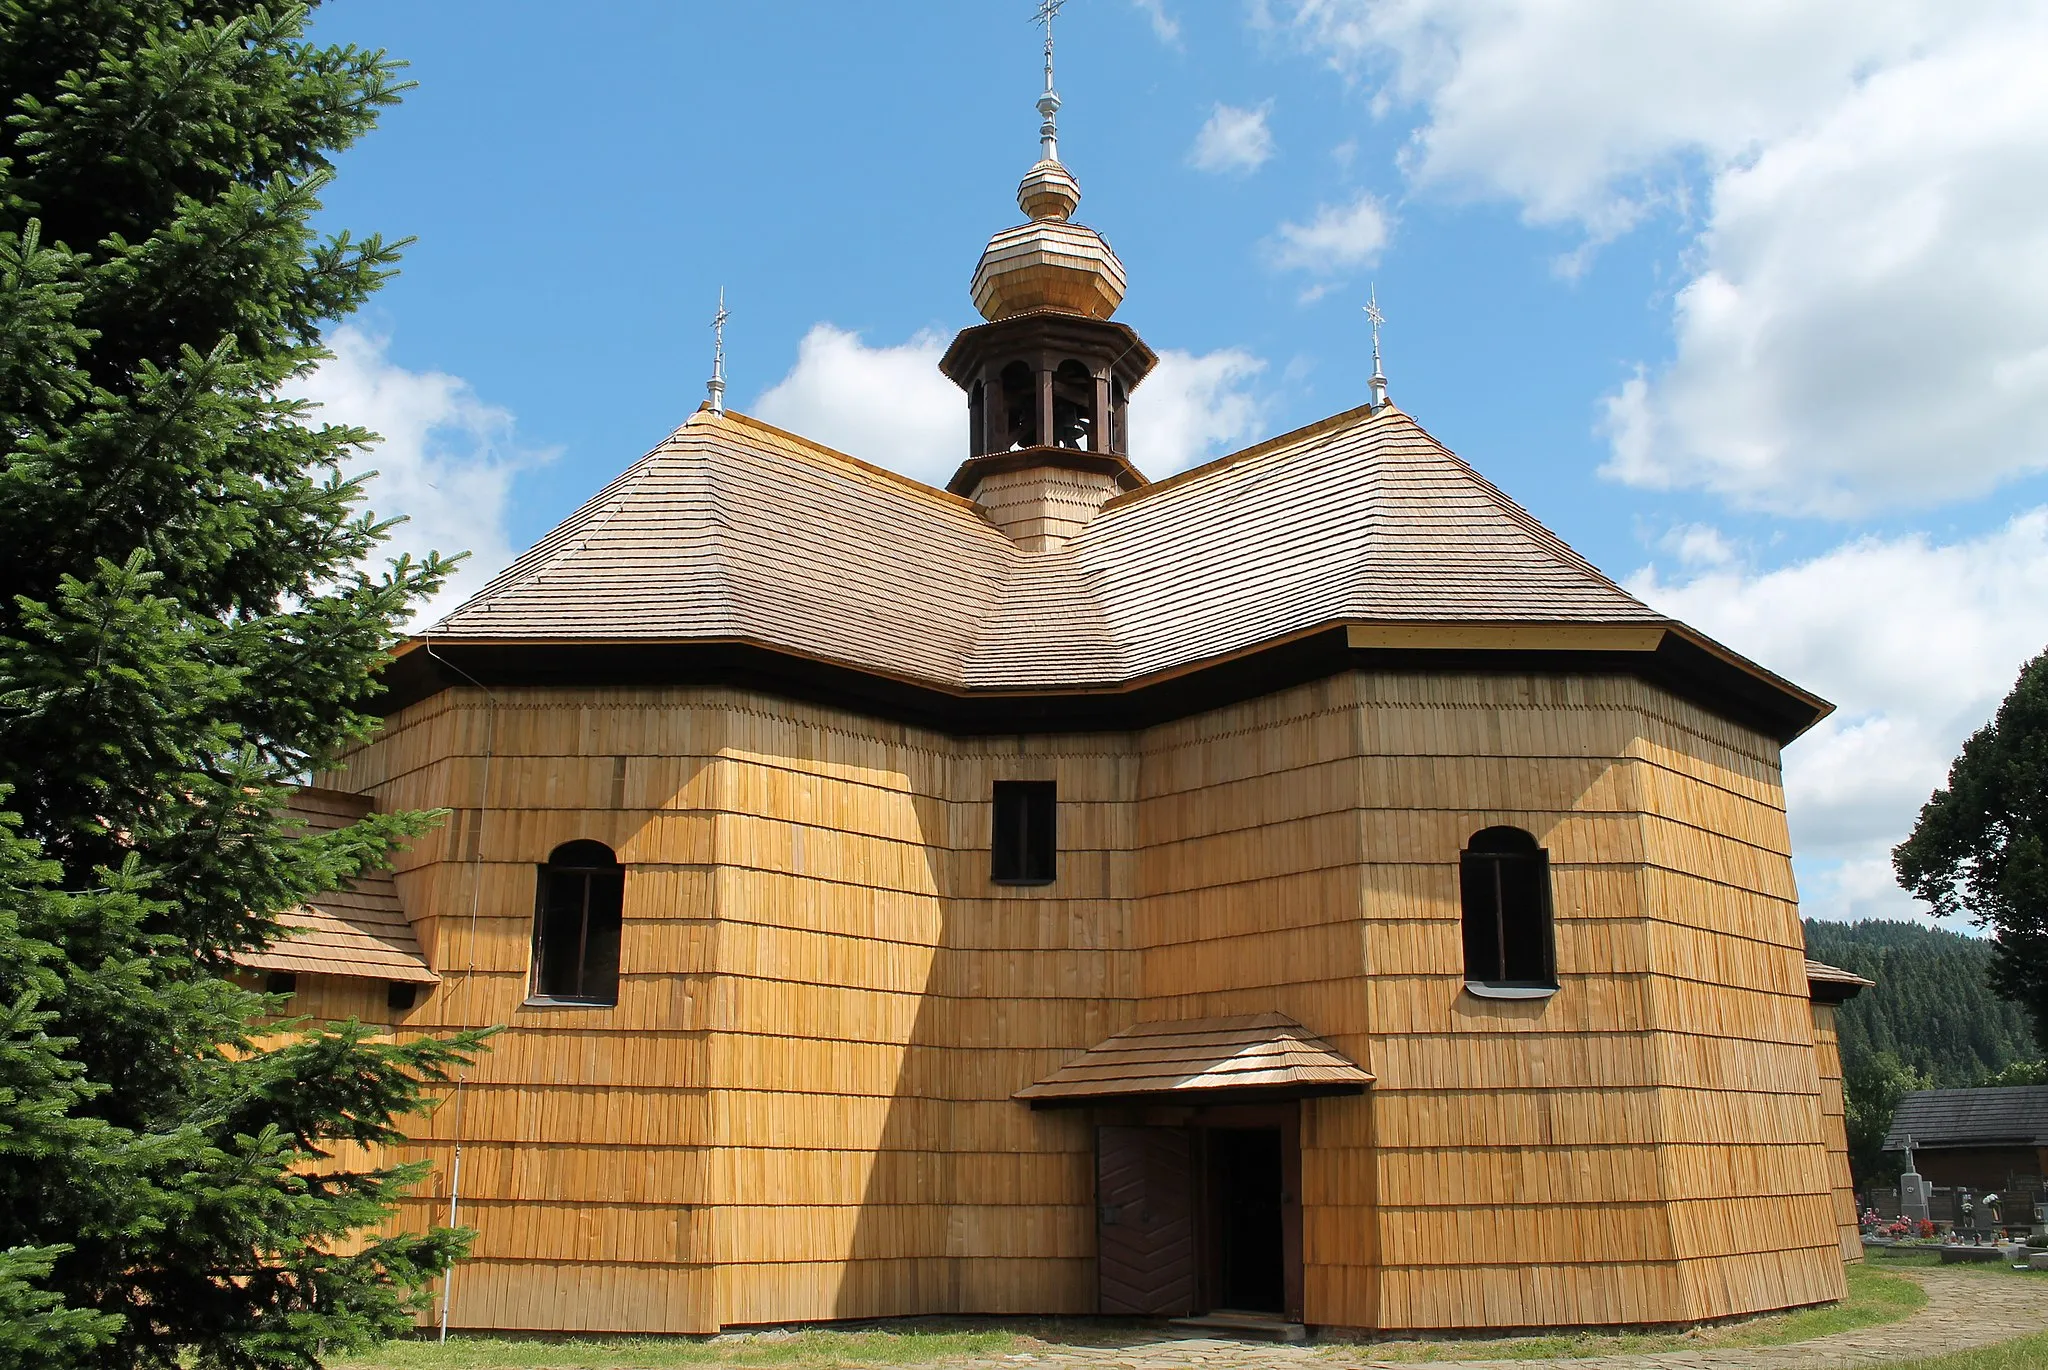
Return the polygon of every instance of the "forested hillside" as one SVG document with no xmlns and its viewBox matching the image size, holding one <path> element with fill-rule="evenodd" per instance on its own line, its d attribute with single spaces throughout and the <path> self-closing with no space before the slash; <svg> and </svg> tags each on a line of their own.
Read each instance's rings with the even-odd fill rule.
<svg viewBox="0 0 2048 1370">
<path fill-rule="evenodd" d="M 1996 997 L 1985 987 L 1990 944 L 1951 931 L 1900 921 L 1879 920 L 1851 923 L 1805 921 L 1808 954 L 1814 959 L 1855 972 L 1877 983 L 1841 1008 L 1839 1022 L 1845 1070 L 1854 1072 L 1880 1053 L 1889 1053 L 1939 1086 L 1977 1085 L 2016 1060 L 2034 1060 L 2041 1056 L 2027 1014 L 2017 1005 Z"/>
</svg>

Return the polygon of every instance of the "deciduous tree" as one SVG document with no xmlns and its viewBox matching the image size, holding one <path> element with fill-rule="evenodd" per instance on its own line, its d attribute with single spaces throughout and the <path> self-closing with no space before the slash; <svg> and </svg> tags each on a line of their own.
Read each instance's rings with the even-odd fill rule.
<svg viewBox="0 0 2048 1370">
<path fill-rule="evenodd" d="M 1909 1092 L 1932 1087 L 1933 1081 L 1887 1052 L 1880 1052 L 1844 1071 L 1845 1121 L 1852 1174 L 1859 1187 L 1875 1183 L 1893 1184 L 1903 1167 L 1903 1158 L 1896 1155 L 1888 1157 L 1883 1145 L 1900 1101 Z"/>
<path fill-rule="evenodd" d="M 1912 834 L 1893 853 L 1900 885 L 1929 903 L 1937 916 L 1967 915 L 1991 930 L 1994 949 L 1989 976 L 1992 990 L 2027 1007 L 2039 1041 L 2048 1046 L 2048 653 L 2029 661 L 1992 721 L 1968 739 L 1949 773 L 1947 787 L 1936 791 L 1921 812 Z"/>
</svg>

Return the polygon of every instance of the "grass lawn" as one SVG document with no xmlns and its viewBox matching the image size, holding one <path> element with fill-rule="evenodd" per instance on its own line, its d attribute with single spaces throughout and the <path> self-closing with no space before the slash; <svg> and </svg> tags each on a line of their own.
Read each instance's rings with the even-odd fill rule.
<svg viewBox="0 0 2048 1370">
<path fill-rule="evenodd" d="M 2048 1334 L 2039 1334 L 1969 1351 L 1956 1352 L 1897 1365 L 1890 1370 L 2039 1370 L 2048 1365 Z"/>
<path fill-rule="evenodd" d="M 454 1337 L 444 1344 L 433 1341 L 392 1341 L 363 1359 L 332 1361 L 332 1370 L 666 1370 L 670 1367 L 725 1366 L 800 1367 L 867 1367 L 919 1365 L 956 1358 L 1000 1356 L 1015 1351 L 1024 1339 L 1005 1331 L 808 1331 L 723 1337 L 701 1341 L 670 1338 L 620 1338 L 547 1340 L 486 1337 Z"/>
<path fill-rule="evenodd" d="M 395 1341 L 364 1358 L 334 1362 L 333 1370 L 669 1370 L 670 1366 L 855 1367 L 911 1366 L 964 1358 L 990 1358 L 1056 1347 L 1067 1338 L 1057 1324 L 1025 1324 L 1023 1330 L 968 1330 L 917 1327 L 899 1330 L 777 1332 L 696 1340 L 660 1338 L 540 1339 L 457 1337 L 444 1344 L 431 1341 Z M 1420 1362 L 1468 1359 L 1580 1358 L 1638 1352 L 1784 1344 L 1899 1320 L 1923 1307 L 1927 1298 L 1915 1280 L 1865 1265 L 1848 1269 L 1848 1298 L 1840 1305 L 1764 1317 L 1685 1334 L 1543 1336 L 1506 1339 L 1331 1345 L 1324 1352 L 1334 1357 Z M 2005 1370 L 2009 1366 L 2037 1370 L 2048 1360 L 1929 1361 L 1926 1370 Z M 1085 1344 L 1104 1345 L 1150 1334 L 1082 1323 L 1072 1328 Z M 1897 1260 L 1898 1264 L 1926 1264 L 1936 1259 L 1930 1254 Z"/>
<path fill-rule="evenodd" d="M 1325 1354 L 1336 1357 L 1408 1362 L 1582 1358 L 1678 1350 L 1779 1345 L 1897 1321 L 1919 1310 L 1928 1300 L 1918 1283 L 1909 1277 L 1874 1269 L 1868 1263 L 1847 1267 L 1848 1298 L 1836 1305 L 1765 1316 L 1684 1333 L 1603 1334 L 1593 1333 L 1480 1340 L 1416 1341 L 1327 1346 Z"/>
</svg>

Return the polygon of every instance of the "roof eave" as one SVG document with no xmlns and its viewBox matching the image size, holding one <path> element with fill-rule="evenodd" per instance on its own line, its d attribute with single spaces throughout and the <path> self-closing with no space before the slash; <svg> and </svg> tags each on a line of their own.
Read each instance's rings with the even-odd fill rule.
<svg viewBox="0 0 2048 1370">
<path fill-rule="evenodd" d="M 432 653 L 408 653 L 389 667 L 391 691 L 383 701 L 391 712 L 460 684 L 573 686 L 662 682 L 746 684 L 876 711 L 932 716 L 939 731 L 1118 731 L 1259 695 L 1350 669 L 1631 673 L 1786 743 L 1809 729 L 1831 706 L 1670 619 L 1612 623 L 1371 620 L 1344 618 L 1312 625 L 1268 640 L 1126 679 L 1072 682 L 1053 686 L 979 686 L 894 672 L 736 635 L 694 638 L 532 638 L 434 635 Z M 1147 695 L 1181 693 L 1198 702 L 1180 711 L 1150 707 Z M 1092 701 L 1105 718 L 1094 722 L 1060 705 Z M 958 720 L 979 708 L 998 712 L 985 726 Z M 1042 722 L 1016 709 L 1036 705 Z"/>
</svg>

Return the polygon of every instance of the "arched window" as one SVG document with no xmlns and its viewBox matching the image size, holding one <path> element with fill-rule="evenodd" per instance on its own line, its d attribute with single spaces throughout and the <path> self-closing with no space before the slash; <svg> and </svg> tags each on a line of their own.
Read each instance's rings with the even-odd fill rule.
<svg viewBox="0 0 2048 1370">
<path fill-rule="evenodd" d="M 617 1002 L 624 871 L 611 850 L 600 842 L 581 840 L 559 845 L 539 870 L 534 930 L 532 994 L 535 998 L 563 1002 L 611 1005 Z"/>
<path fill-rule="evenodd" d="M 1039 444 L 1038 427 L 1038 401 L 1036 379 L 1030 367 L 1020 360 L 1006 365 L 999 376 L 1002 403 L 1006 417 L 1007 450 L 1017 450 Z"/>
<path fill-rule="evenodd" d="M 1069 359 L 1060 364 L 1053 376 L 1053 445 L 1076 450 L 1095 450 L 1093 441 L 1095 396 L 1095 378 L 1080 361 Z"/>
<path fill-rule="evenodd" d="M 1128 397 L 1121 379 L 1114 379 L 1111 388 L 1111 413 L 1109 419 L 1108 451 L 1121 453 L 1128 451 Z"/>
<path fill-rule="evenodd" d="M 1460 874 L 1465 972 L 1469 984 L 1497 988 L 1554 989 L 1556 984 L 1547 853 L 1526 830 L 1504 826 L 1487 828 L 1473 835 L 1461 855 Z"/>
<path fill-rule="evenodd" d="M 983 454 L 987 442 L 985 390 L 984 383 L 977 379 L 969 389 L 969 456 Z"/>
</svg>

